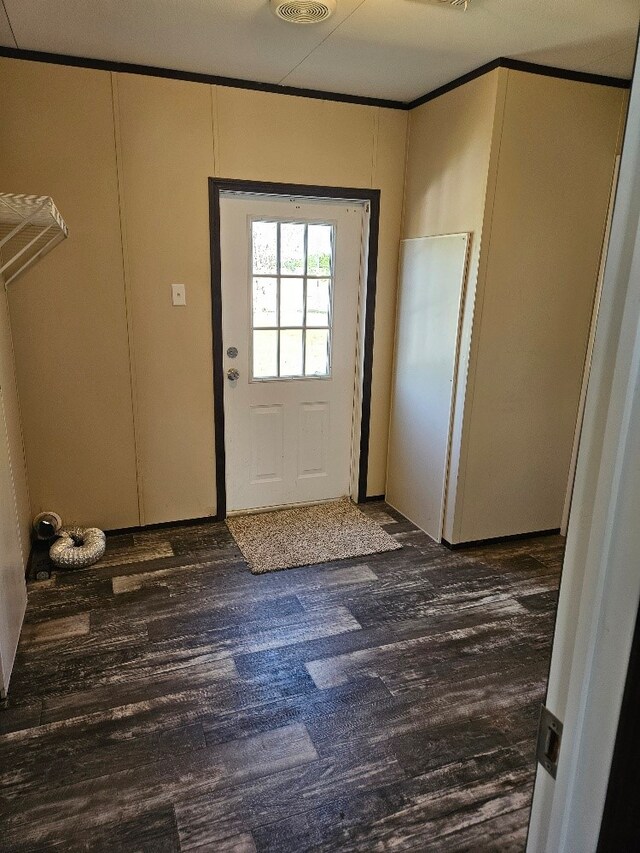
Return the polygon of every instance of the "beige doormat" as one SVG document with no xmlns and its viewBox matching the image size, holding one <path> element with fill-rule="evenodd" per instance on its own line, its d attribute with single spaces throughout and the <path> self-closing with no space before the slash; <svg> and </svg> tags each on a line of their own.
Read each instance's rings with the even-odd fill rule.
<svg viewBox="0 0 640 853">
<path fill-rule="evenodd" d="M 399 549 L 401 545 L 347 499 L 322 504 L 232 517 L 227 519 L 227 524 L 253 574 L 256 574 Z"/>
</svg>

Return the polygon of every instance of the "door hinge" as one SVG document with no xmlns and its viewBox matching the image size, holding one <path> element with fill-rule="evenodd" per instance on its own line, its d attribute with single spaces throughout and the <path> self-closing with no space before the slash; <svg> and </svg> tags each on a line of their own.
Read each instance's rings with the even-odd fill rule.
<svg viewBox="0 0 640 853">
<path fill-rule="evenodd" d="M 543 705 L 541 708 L 537 742 L 536 756 L 538 761 L 555 780 L 556 777 L 563 727 L 562 722 L 557 718 Z"/>
</svg>

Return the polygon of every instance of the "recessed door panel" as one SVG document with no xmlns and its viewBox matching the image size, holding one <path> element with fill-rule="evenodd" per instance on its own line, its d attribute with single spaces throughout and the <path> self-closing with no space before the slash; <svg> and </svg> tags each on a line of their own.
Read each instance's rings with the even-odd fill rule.
<svg viewBox="0 0 640 853">
<path fill-rule="evenodd" d="M 298 462 L 298 478 L 327 477 L 328 473 L 329 417 L 329 402 L 317 402 L 315 403 L 301 403 L 299 411 Z"/>
<path fill-rule="evenodd" d="M 281 482 L 283 477 L 284 440 L 283 423 L 283 406 L 254 406 L 250 408 L 251 434 L 251 484 Z"/>
</svg>

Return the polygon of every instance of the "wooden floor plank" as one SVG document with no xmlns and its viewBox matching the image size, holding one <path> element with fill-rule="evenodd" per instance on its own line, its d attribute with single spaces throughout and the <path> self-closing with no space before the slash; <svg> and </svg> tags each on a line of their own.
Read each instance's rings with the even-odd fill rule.
<svg viewBox="0 0 640 853">
<path fill-rule="evenodd" d="M 252 577 L 224 523 L 210 522 L 109 536 L 105 560 L 83 571 L 55 571 L 49 580 L 30 583 L 28 609 L 8 699 L 0 709 L 0 838 L 6 851 L 118 851 L 247 853 L 301 851 L 513 851 L 523 851 L 534 772 L 534 742 L 540 702 L 543 698 L 564 541 L 556 535 L 449 550 L 437 544 L 385 503 L 364 504 L 363 510 L 403 545 L 402 550 Z"/>
<path fill-rule="evenodd" d="M 21 637 L 22 647 L 48 643 L 57 643 L 62 640 L 79 637 L 89 633 L 90 627 L 90 615 L 87 611 L 76 615 L 29 623 L 24 626 Z M 38 650 L 41 655 L 42 650 Z"/>
</svg>

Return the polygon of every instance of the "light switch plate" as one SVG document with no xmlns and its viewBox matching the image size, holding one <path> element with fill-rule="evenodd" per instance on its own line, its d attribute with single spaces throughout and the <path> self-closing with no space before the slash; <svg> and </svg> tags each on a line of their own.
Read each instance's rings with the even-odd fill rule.
<svg viewBox="0 0 640 853">
<path fill-rule="evenodd" d="M 172 306 L 186 306 L 186 289 L 185 285 L 180 283 L 176 283 L 171 285 L 172 293 Z"/>
</svg>

